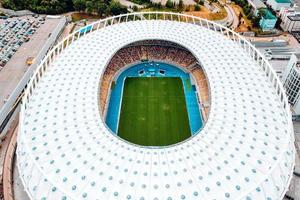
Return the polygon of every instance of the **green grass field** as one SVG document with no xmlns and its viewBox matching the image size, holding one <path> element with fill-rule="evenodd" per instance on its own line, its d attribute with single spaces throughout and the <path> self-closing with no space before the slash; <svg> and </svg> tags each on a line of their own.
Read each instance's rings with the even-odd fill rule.
<svg viewBox="0 0 300 200">
<path fill-rule="evenodd" d="M 118 135 L 122 138 L 133 143 L 146 146 L 163 146 L 177 143 L 186 139 L 191 136 L 187 110 L 182 82 L 180 78 L 173 78 L 169 77 L 165 78 L 151 77 L 153 78 L 128 78 L 125 80 L 122 100 L 121 111 L 119 122 Z"/>
</svg>

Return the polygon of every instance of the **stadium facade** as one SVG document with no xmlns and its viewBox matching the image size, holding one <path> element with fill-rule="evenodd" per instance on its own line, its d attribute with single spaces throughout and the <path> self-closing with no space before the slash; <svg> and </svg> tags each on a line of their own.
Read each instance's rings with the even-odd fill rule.
<svg viewBox="0 0 300 200">
<path fill-rule="evenodd" d="M 281 82 L 267 60 L 246 40 L 236 33 L 218 24 L 199 18 L 182 14 L 153 12 L 155 13 L 135 13 L 111 17 L 94 23 L 87 28 L 73 33 L 49 52 L 36 71 L 25 92 L 21 108 L 17 152 L 17 165 L 24 188 L 31 199 L 166 199 L 234 199 L 257 200 L 262 199 L 273 200 L 282 198 L 287 190 L 292 176 L 295 155 L 293 130 L 290 107 Z M 199 133 L 180 143 L 164 147 L 144 147 L 127 142 L 112 133 L 105 123 L 99 108 L 101 94 L 98 83 L 104 80 L 103 75 L 107 65 L 117 51 L 129 44 L 146 40 L 170 41 L 183 47 L 193 54 L 205 72 L 209 88 L 210 102 L 209 116 Z"/>
</svg>

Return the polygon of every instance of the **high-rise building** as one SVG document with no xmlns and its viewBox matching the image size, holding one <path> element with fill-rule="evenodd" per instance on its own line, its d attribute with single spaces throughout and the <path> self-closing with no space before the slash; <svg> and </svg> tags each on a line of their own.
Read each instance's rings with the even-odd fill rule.
<svg viewBox="0 0 300 200">
<path fill-rule="evenodd" d="M 290 60 L 287 66 L 283 76 L 283 83 L 287 93 L 289 102 L 292 106 L 295 115 L 300 115 L 300 54 L 296 54 L 292 55 Z"/>
<path fill-rule="evenodd" d="M 267 2 L 266 2 L 273 10 L 278 11 L 282 8 L 284 7 L 285 8 L 289 8 L 291 5 L 291 1 L 289 0 L 267 0 Z"/>
<path fill-rule="evenodd" d="M 285 31 L 291 32 L 300 31 L 300 11 L 299 7 L 290 8 L 286 8 L 284 7 L 282 8 L 281 9 L 279 15 L 282 21 L 281 24 L 282 29 Z"/>
<path fill-rule="evenodd" d="M 265 9 L 260 9 L 260 10 L 262 17 L 259 23 L 262 30 L 265 31 L 269 31 L 274 29 L 277 21 L 277 17 L 274 15 L 272 13 L 269 9 L 263 8 Z"/>
</svg>

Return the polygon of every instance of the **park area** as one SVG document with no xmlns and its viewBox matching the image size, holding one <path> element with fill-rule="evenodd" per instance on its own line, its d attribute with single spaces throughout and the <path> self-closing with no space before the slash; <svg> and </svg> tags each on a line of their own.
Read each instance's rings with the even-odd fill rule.
<svg viewBox="0 0 300 200">
<path fill-rule="evenodd" d="M 227 13 L 224 7 L 220 7 L 219 10 L 220 8 L 219 12 L 213 12 L 209 10 L 209 9 L 204 6 L 201 6 L 201 10 L 199 11 L 195 11 L 194 6 L 189 6 L 188 12 L 187 10 L 185 13 L 185 14 L 192 15 L 198 17 L 199 17 L 210 20 L 221 20 L 227 17 Z M 217 5 L 216 3 L 215 5 Z"/>
</svg>

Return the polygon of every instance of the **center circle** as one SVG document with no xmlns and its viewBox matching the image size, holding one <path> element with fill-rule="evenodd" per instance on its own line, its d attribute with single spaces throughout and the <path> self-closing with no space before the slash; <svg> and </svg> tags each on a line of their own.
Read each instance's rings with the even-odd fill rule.
<svg viewBox="0 0 300 200">
<path fill-rule="evenodd" d="M 203 104 L 199 90 L 203 80 L 199 78 L 202 69 L 193 55 L 186 49 L 176 44 L 164 41 L 148 41 L 146 46 L 136 44 L 127 46 L 117 52 L 111 60 L 106 69 L 102 77 L 101 88 L 101 94 L 107 94 L 105 101 L 105 106 L 101 105 L 101 101 L 104 97 L 100 97 L 100 105 L 103 119 L 113 134 L 131 143 L 144 146 L 167 146 L 179 143 L 189 138 L 198 133 L 203 128 L 205 111 L 203 108 Z"/>
</svg>

